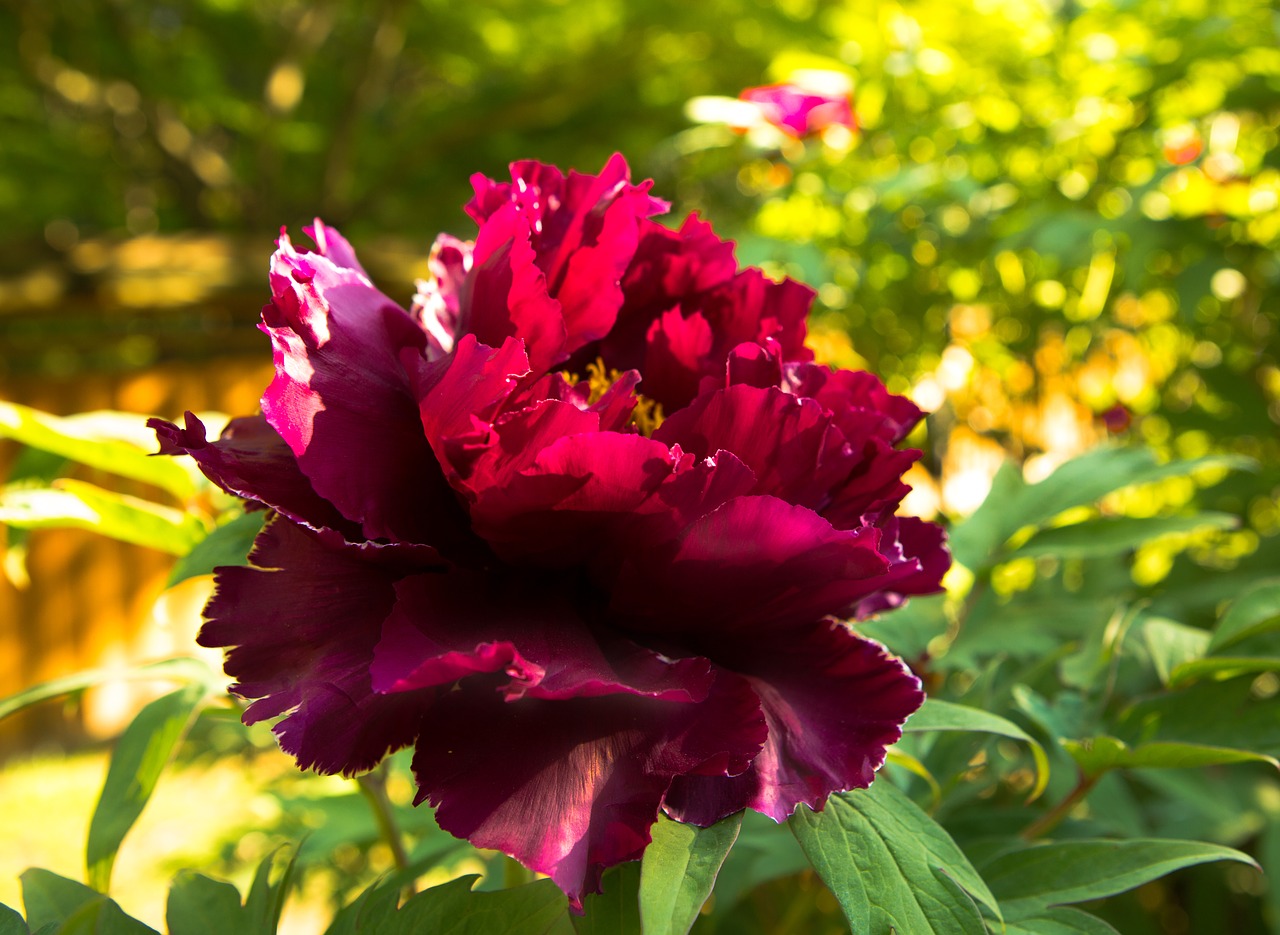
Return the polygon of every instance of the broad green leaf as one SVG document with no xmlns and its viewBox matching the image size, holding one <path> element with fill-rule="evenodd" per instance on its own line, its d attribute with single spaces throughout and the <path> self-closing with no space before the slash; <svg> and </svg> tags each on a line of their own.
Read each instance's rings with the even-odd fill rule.
<svg viewBox="0 0 1280 935">
<path fill-rule="evenodd" d="M 166 909 L 166 924 L 170 935 L 222 935 L 233 932 L 247 934 L 244 913 L 239 892 L 232 884 L 207 877 L 191 871 L 183 871 L 176 876 L 170 888 Z"/>
<path fill-rule="evenodd" d="M 1115 768 L 1189 768 L 1245 762 L 1260 761 L 1280 767 L 1276 759 L 1251 751 L 1198 744 L 1155 741 L 1130 747 L 1120 740 L 1109 736 L 1101 736 L 1085 740 L 1063 740 L 1062 745 L 1086 774 L 1093 775 Z"/>
<path fill-rule="evenodd" d="M 196 545 L 175 564 L 166 585 L 171 587 L 189 578 L 213 572 L 216 567 L 246 564 L 249 552 L 268 515 L 267 511 L 255 511 L 245 513 L 217 527 Z"/>
<path fill-rule="evenodd" d="M 206 694 L 205 685 L 193 683 L 152 702 L 142 709 L 118 740 L 112 755 L 106 779 L 90 824 L 86 849 L 86 860 L 89 882 L 104 892 L 108 890 L 115 856 L 125 836 L 138 818 Z"/>
<path fill-rule="evenodd" d="M 1256 468 L 1256 462 L 1244 457 L 1214 455 L 1192 460 L 1158 463 L 1152 453 L 1144 448 L 1099 447 L 1065 463 L 1040 483 L 1029 485 L 1024 482 L 1018 468 L 1007 462 L 994 478 L 991 490 L 981 506 L 952 532 L 950 539 L 955 560 L 975 571 L 991 563 L 1004 543 L 1020 529 L 1041 526 L 1068 509 L 1094 504 L 1103 497 L 1124 488 L 1189 474 L 1207 467 L 1243 470 Z"/>
<path fill-rule="evenodd" d="M 576 935 L 641 935 L 643 930 L 640 913 L 641 868 L 639 862 L 627 862 L 607 870 L 602 879 L 602 892 L 584 897 L 584 915 L 570 917 L 571 926 Z"/>
<path fill-rule="evenodd" d="M 1023 916 L 1014 917 L 1007 915 L 1004 935 L 1119 935 L 1116 929 L 1103 920 L 1078 909 L 1066 907 L 1040 909 Z"/>
<path fill-rule="evenodd" d="M 389 923 L 376 929 L 376 935 L 419 935 L 424 932 L 433 935 L 571 935 L 565 896 L 550 880 L 544 880 L 518 887 L 494 892 L 472 892 L 471 887 L 478 878 L 472 874 L 420 892 L 402 906 Z"/>
<path fill-rule="evenodd" d="M 154 433 L 146 429 L 143 417 L 126 413 L 91 413 L 69 418 L 62 418 L 17 404 L 0 401 L 0 438 L 7 438 L 88 466 L 157 486 L 185 500 L 197 490 L 191 472 L 173 459 L 151 457 L 155 450 Z M 117 416 L 140 428 L 137 443 L 110 436 L 120 431 L 111 431 L 109 416 Z"/>
<path fill-rule="evenodd" d="M 284 905 L 293 881 L 298 851 L 294 849 L 279 878 L 272 883 L 271 876 L 279 850 L 269 853 L 260 863 L 256 871 L 244 904 L 246 935 L 275 935 Z"/>
<path fill-rule="evenodd" d="M 1242 674 L 1280 671 L 1280 657 L 1270 656 L 1212 656 L 1207 658 L 1188 661 L 1178 666 L 1171 674 L 1170 685 L 1176 687 L 1204 677 L 1228 677 Z"/>
<path fill-rule="evenodd" d="M 1037 772 L 1037 781 L 1029 800 L 1035 800 L 1044 790 L 1049 778 L 1049 765 L 1047 756 L 1042 745 L 1015 724 L 1001 717 L 976 708 L 931 698 L 926 700 L 923 706 L 909 718 L 902 729 L 906 732 L 945 731 L 967 731 L 989 733 L 1022 741 L 1030 745 Z"/>
<path fill-rule="evenodd" d="M 1209 644 L 1209 635 L 1207 631 L 1161 618 L 1153 618 L 1145 621 L 1142 627 L 1143 637 L 1162 684 L 1169 685 L 1174 671 L 1186 662 L 1200 658 Z"/>
<path fill-rule="evenodd" d="M 1252 636 L 1280 628 L 1280 579 L 1269 579 L 1243 593 L 1229 607 L 1212 634 L 1207 652 L 1215 653 L 1227 646 Z"/>
<path fill-rule="evenodd" d="M 225 680 L 200 659 L 179 657 L 128 669 L 100 669 L 88 670 L 36 685 L 0 701 L 0 720 L 31 705 L 64 695 L 77 693 L 103 682 L 122 679 L 140 680 L 165 678 L 205 685 L 211 691 L 220 690 Z"/>
<path fill-rule="evenodd" d="M 31 869 L 22 874 L 21 880 L 28 925 L 34 933 L 50 927 L 60 935 L 157 935 L 154 929 L 126 915 L 114 901 L 84 885 L 41 869 Z"/>
<path fill-rule="evenodd" d="M 1258 700 L 1252 694 L 1252 675 L 1220 681 L 1208 680 L 1196 682 L 1187 687 L 1154 695 L 1135 704 L 1123 712 L 1119 724 L 1126 736 L 1143 736 L 1152 740 L 1192 743 L 1254 751 L 1280 757 L 1280 719 L 1276 715 L 1274 699 Z"/>
<path fill-rule="evenodd" d="M 643 855 L 639 893 L 640 918 L 645 935 L 686 935 L 712 891 L 718 872 L 739 834 L 743 816 L 739 812 L 706 829 L 673 821 L 661 816 L 652 829 L 652 839 Z"/>
<path fill-rule="evenodd" d="M 0 490 L 0 522 L 22 529 L 49 528 L 80 528 L 131 543 L 179 555 L 187 554 L 206 534 L 207 530 L 199 519 L 192 515 L 137 498 L 116 493 L 84 482 L 66 479 L 57 482 L 55 487 L 10 486 Z"/>
<path fill-rule="evenodd" d="M 6 905 L 0 904 L 0 935 L 29 935 L 29 929 L 21 914 Z"/>
<path fill-rule="evenodd" d="M 1034 846 L 1002 855 L 985 868 L 983 876 L 1010 916 L 1015 917 L 1048 906 L 1083 902 L 1122 893 L 1182 868 L 1213 861 L 1231 860 L 1257 867 L 1250 857 L 1234 849 L 1200 842 L 1151 839 L 1129 840 L 1073 840 Z"/>
<path fill-rule="evenodd" d="M 1105 556 L 1130 550 L 1152 539 L 1173 534 L 1187 533 L 1207 528 L 1230 529 L 1238 525 L 1239 519 L 1232 514 L 1203 512 L 1192 516 L 1139 518 L 1127 517 L 1105 518 L 1042 530 L 1034 535 L 1025 543 L 1003 556 L 1002 560 L 1011 558 L 1048 555 L 1064 558 L 1081 558 Z"/>
<path fill-rule="evenodd" d="M 853 931 L 867 935 L 926 932 L 942 935 L 978 935 L 987 931 L 981 915 L 970 896 L 998 918 L 1001 912 L 989 889 L 947 833 L 900 791 L 881 779 L 868 789 L 830 796 L 822 813 L 800 807 L 788 822 L 815 870 L 836 896 Z"/>
</svg>

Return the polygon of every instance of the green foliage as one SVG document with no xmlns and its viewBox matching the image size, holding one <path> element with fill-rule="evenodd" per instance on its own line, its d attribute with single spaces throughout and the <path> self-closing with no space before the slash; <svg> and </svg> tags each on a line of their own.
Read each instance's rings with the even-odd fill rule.
<svg viewBox="0 0 1280 935">
<path fill-rule="evenodd" d="M 738 837 L 742 821 L 741 812 L 705 830 L 661 818 L 653 828 L 653 836 L 642 861 L 639 900 L 641 918 L 645 935 L 686 935 L 713 889 L 718 872 Z"/>
</svg>

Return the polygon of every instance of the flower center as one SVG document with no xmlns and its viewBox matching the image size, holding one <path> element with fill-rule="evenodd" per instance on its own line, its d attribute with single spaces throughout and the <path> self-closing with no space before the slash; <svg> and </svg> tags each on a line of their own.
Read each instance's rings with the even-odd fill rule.
<svg viewBox="0 0 1280 935">
<path fill-rule="evenodd" d="M 629 420 L 639 433 L 649 438 L 665 419 L 661 403 L 635 392 L 636 403 Z M 586 364 L 586 381 L 589 387 L 588 404 L 595 404 L 607 393 L 622 376 L 617 369 L 607 368 L 602 358 L 597 357 L 596 361 Z M 577 376 L 566 371 L 561 374 L 571 384 L 582 382 Z"/>
</svg>

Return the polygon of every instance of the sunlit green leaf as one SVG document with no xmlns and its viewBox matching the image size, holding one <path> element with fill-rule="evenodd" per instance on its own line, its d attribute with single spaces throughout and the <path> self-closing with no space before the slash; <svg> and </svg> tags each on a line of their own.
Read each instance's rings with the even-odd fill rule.
<svg viewBox="0 0 1280 935">
<path fill-rule="evenodd" d="M 243 514 L 217 527 L 197 544 L 175 564 L 166 584 L 171 587 L 191 577 L 212 573 L 217 566 L 245 565 L 254 541 L 269 514 L 264 511 L 252 511 Z"/>
<path fill-rule="evenodd" d="M 0 489 L 0 522 L 24 529 L 71 527 L 90 530 L 106 536 L 178 555 L 185 554 L 207 534 L 203 523 L 194 516 L 141 499 L 112 492 L 88 483 L 66 479 L 51 488 L 33 488 L 12 486 Z"/>
<path fill-rule="evenodd" d="M 0 935 L 29 935 L 29 929 L 21 914 L 6 905 L 0 904 Z"/>
<path fill-rule="evenodd" d="M 278 927 L 285 901 L 293 884 L 298 851 L 293 848 L 281 874 L 273 882 L 272 875 L 280 850 L 269 853 L 260 863 L 256 870 L 244 903 L 244 914 L 248 931 L 255 934 L 273 935 Z"/>
<path fill-rule="evenodd" d="M 1129 840 L 1072 840 L 1033 846 L 1004 854 L 984 868 L 984 877 L 1001 904 L 1013 917 L 1049 906 L 1083 902 L 1122 893 L 1181 868 L 1214 861 L 1236 861 L 1257 867 L 1251 858 L 1235 849 L 1199 842 L 1149 839 Z"/>
<path fill-rule="evenodd" d="M 1209 635 L 1207 631 L 1183 625 L 1171 620 L 1153 618 L 1145 621 L 1141 627 L 1144 639 L 1162 683 L 1169 686 L 1172 673 L 1180 666 L 1203 655 L 1209 643 Z"/>
<path fill-rule="evenodd" d="M 686 935 L 711 892 L 720 868 L 737 838 L 742 822 L 741 812 L 705 829 L 660 817 L 652 829 L 652 840 L 645 850 L 642 865 L 639 894 L 640 914 L 645 935 Z"/>
<path fill-rule="evenodd" d="M 22 889 L 28 924 L 34 933 L 50 925 L 59 935 L 157 935 L 154 929 L 126 915 L 114 901 L 84 885 L 41 869 L 31 869 L 21 875 Z"/>
<path fill-rule="evenodd" d="M 1046 529 L 1035 534 L 1025 543 L 1007 554 L 1007 558 L 1050 555 L 1062 558 L 1079 558 L 1104 556 L 1130 550 L 1150 540 L 1167 535 L 1187 533 L 1205 529 L 1229 529 L 1239 525 L 1238 517 L 1225 513 L 1201 513 L 1193 516 L 1138 518 L 1125 517 L 1100 519 Z"/>
<path fill-rule="evenodd" d="M 989 733 L 1022 741 L 1030 746 L 1037 770 L 1037 781 L 1030 797 L 1033 801 L 1042 793 L 1049 780 L 1049 765 L 1046 753 L 1040 743 L 1011 721 L 983 710 L 930 697 L 909 719 L 902 729 L 906 732 L 945 731 L 965 731 Z"/>
<path fill-rule="evenodd" d="M 1259 583 L 1239 596 L 1230 606 L 1213 632 L 1206 651 L 1211 654 L 1249 637 L 1280 628 L 1280 579 L 1271 579 Z"/>
<path fill-rule="evenodd" d="M 7 438 L 107 472 L 152 484 L 184 499 L 192 495 L 196 488 L 191 473 L 174 459 L 150 457 L 156 450 L 154 434 L 145 428 L 145 418 L 129 413 L 92 413 L 70 418 L 61 418 L 13 403 L 0 401 L 0 438 Z M 120 434 L 111 417 L 127 421 L 139 430 L 139 440 L 146 438 L 146 445 L 128 442 L 111 435 Z"/>
<path fill-rule="evenodd" d="M 1280 657 L 1272 656 L 1212 656 L 1207 658 L 1188 661 L 1178 666 L 1171 674 L 1170 684 L 1175 687 L 1197 679 L 1208 677 L 1231 677 L 1242 674 L 1280 671 Z"/>
<path fill-rule="evenodd" d="M 1062 745 L 1086 774 L 1096 775 L 1108 769 L 1121 768 L 1188 768 L 1256 761 L 1265 762 L 1280 767 L 1275 759 L 1252 751 L 1197 744 L 1155 741 L 1131 747 L 1115 737 L 1102 736 L 1083 740 L 1065 740 Z"/>
<path fill-rule="evenodd" d="M 112 755 L 106 779 L 89 827 L 86 855 L 89 882 L 105 893 L 109 888 L 113 864 L 120 845 L 147 803 L 163 771 L 172 757 L 206 692 L 205 685 L 193 683 L 152 702 L 142 709 L 118 740 Z"/>
<path fill-rule="evenodd" d="M 376 935 L 416 935 L 429 932 L 433 935 L 567 935 L 572 932 L 564 894 L 548 879 L 511 889 L 492 892 L 471 892 L 477 876 L 466 876 L 426 890 L 413 897 L 396 913 L 390 922 L 378 927 Z"/>
<path fill-rule="evenodd" d="M 1022 916 L 1006 914 L 1005 935 L 1119 935 L 1116 929 L 1101 919 L 1080 910 L 1068 907 L 1039 909 Z"/>
<path fill-rule="evenodd" d="M 210 691 L 219 690 L 226 680 L 201 660 L 188 657 L 178 657 L 140 666 L 118 669 L 99 669 L 89 670 L 38 684 L 0 701 L 0 720 L 31 705 L 65 695 L 78 693 L 102 682 L 125 679 L 134 680 L 165 679 L 202 684 Z"/>
<path fill-rule="evenodd" d="M 248 934 L 245 924 L 244 911 L 238 890 L 229 883 L 213 879 L 191 871 L 184 871 L 176 877 L 170 887 L 166 910 L 166 923 L 170 935 L 222 935 L 233 932 Z"/>
<path fill-rule="evenodd" d="M 881 779 L 868 789 L 830 796 L 823 811 L 815 813 L 802 806 L 790 819 L 790 825 L 814 868 L 836 896 L 853 931 L 873 935 L 913 932 L 966 935 L 987 931 L 974 900 L 997 918 L 1000 911 L 988 888 L 947 833 L 900 791 Z"/>
</svg>

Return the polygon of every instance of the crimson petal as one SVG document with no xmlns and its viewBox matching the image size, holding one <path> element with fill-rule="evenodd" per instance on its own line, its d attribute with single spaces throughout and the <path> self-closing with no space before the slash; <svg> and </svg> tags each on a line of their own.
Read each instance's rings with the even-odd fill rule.
<svg viewBox="0 0 1280 935">
<path fill-rule="evenodd" d="M 855 635 L 839 623 L 784 634 L 719 654 L 716 661 L 746 676 L 760 699 L 768 725 L 768 739 L 748 770 L 734 777 L 690 776 L 675 779 L 665 801 L 665 811 L 677 820 L 707 826 L 747 806 L 782 822 L 802 803 L 820 811 L 830 793 L 869 786 L 885 758 L 887 748 L 901 737 L 901 725 L 924 701 L 919 681 L 900 660 L 888 655 L 880 645 Z"/>
<path fill-rule="evenodd" d="M 357 550 L 328 548 L 313 534 L 280 518 L 267 524 L 250 554 L 251 565 L 217 569 L 214 592 L 198 642 L 209 647 L 229 647 L 224 670 L 237 680 L 231 690 L 254 701 L 243 714 L 246 724 L 288 713 L 274 728 L 282 748 L 296 758 L 299 766 L 321 772 L 350 774 L 373 768 L 387 752 L 414 742 L 418 714 L 428 699 L 423 693 L 380 695 L 372 690 L 369 668 L 382 625 L 394 602 L 395 567 L 365 559 Z"/>
<path fill-rule="evenodd" d="M 317 494 L 334 504 L 346 517 L 360 524 L 366 537 L 433 544 L 442 531 L 460 529 L 466 524 L 450 492 L 433 469 L 434 459 L 422 431 L 417 404 L 400 361 L 401 351 L 425 352 L 426 336 L 409 314 L 375 289 L 359 271 L 339 266 L 321 254 L 299 254 L 283 235 L 272 263 L 273 302 L 264 307 L 261 329 L 271 337 L 277 374 L 262 399 L 265 417 L 291 448 Z"/>
<path fill-rule="evenodd" d="M 420 787 L 418 801 L 431 801 L 440 827 L 479 846 L 504 851 L 535 871 L 549 875 L 580 912 L 583 894 L 599 891 L 600 876 L 606 867 L 641 856 L 664 795 L 674 777 L 689 774 L 732 775 L 745 769 L 763 742 L 765 725 L 755 695 L 742 680 L 722 672 L 706 701 L 687 704 L 629 695 L 549 701 L 530 698 L 507 702 L 479 677 L 441 698 L 424 716 L 413 765 Z"/>
</svg>

